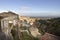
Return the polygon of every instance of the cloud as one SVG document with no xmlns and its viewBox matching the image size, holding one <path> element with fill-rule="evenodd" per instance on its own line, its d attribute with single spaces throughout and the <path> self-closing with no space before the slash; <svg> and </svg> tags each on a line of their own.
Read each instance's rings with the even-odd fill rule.
<svg viewBox="0 0 60 40">
<path fill-rule="evenodd" d="M 58 11 L 51 11 L 47 10 L 49 11 L 45 10 L 47 11 L 43 10 L 38 10 L 30 8 L 32 7 L 25 6 L 21 6 L 19 9 L 20 16 L 21 15 L 25 15 L 29 16 L 27 15 L 31 16 L 29 15 L 34 16 L 59 16 L 60 14 L 60 12 Z"/>
<path fill-rule="evenodd" d="M 9 12 L 5 10 L 0 10 L 0 13 L 5 12 Z"/>
<path fill-rule="evenodd" d="M 24 13 L 29 11 L 30 8 L 26 6 L 22 6 L 21 8 L 20 6 L 20 13 Z"/>
</svg>

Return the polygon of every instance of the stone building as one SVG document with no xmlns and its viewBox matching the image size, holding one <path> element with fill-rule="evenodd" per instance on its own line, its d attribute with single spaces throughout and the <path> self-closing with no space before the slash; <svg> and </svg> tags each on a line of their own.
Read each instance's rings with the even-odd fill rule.
<svg viewBox="0 0 60 40">
<path fill-rule="evenodd" d="M 10 36 L 11 35 L 11 31 L 14 25 L 15 27 L 17 25 L 18 28 L 18 24 L 19 18 L 18 14 L 16 14 L 12 12 L 8 11 L 10 12 L 6 12 L 0 13 L 0 27 L 1 31 L 5 33 L 6 35 Z"/>
</svg>

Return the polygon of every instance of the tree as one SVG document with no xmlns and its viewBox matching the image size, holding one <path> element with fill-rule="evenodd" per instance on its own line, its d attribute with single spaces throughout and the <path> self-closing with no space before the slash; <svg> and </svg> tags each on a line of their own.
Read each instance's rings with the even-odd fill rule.
<svg viewBox="0 0 60 40">
<path fill-rule="evenodd" d="M 20 40 L 37 40 L 39 39 L 32 36 L 33 35 L 28 35 L 27 32 L 21 32 L 22 36 L 21 36 Z"/>
<path fill-rule="evenodd" d="M 46 20 L 36 20 L 36 24 L 38 29 L 39 29 L 39 31 L 42 35 L 46 32 L 46 28 L 48 24 Z"/>
<path fill-rule="evenodd" d="M 55 19 L 51 19 L 51 25 L 50 23 L 49 27 L 46 28 L 48 28 L 47 32 L 55 35 L 60 36 L 60 18 L 53 18 Z"/>
</svg>

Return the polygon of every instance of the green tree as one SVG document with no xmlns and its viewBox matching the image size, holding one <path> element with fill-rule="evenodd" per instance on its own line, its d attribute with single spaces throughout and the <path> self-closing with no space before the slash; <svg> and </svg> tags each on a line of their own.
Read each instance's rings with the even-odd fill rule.
<svg viewBox="0 0 60 40">
<path fill-rule="evenodd" d="M 46 20 L 36 20 L 36 24 L 38 29 L 39 29 L 39 31 L 42 35 L 46 32 L 46 28 L 48 24 Z"/>
<path fill-rule="evenodd" d="M 51 24 L 46 28 L 48 28 L 47 32 L 55 35 L 60 36 L 60 18 L 53 18 L 55 19 L 51 19 Z"/>
<path fill-rule="evenodd" d="M 31 35 L 27 34 L 27 32 L 22 32 L 21 35 L 22 33 L 20 40 L 38 40 L 38 38 L 36 38 Z"/>
</svg>

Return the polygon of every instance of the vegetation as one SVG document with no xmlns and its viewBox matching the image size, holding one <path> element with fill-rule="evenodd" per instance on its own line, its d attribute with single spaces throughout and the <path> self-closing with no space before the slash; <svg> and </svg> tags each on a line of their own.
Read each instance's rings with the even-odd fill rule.
<svg viewBox="0 0 60 40">
<path fill-rule="evenodd" d="M 25 30 L 28 28 L 26 26 L 22 26 L 21 28 L 20 26 L 20 29 Z"/>
<path fill-rule="evenodd" d="M 55 35 L 60 36 L 60 18 L 53 18 L 49 20 L 38 20 L 36 21 L 39 31 L 39 32 L 43 34 L 47 32 Z"/>
<path fill-rule="evenodd" d="M 36 24 L 38 28 L 40 33 L 43 35 L 46 31 L 46 29 L 48 24 L 46 20 L 36 20 Z"/>
<path fill-rule="evenodd" d="M 60 18 L 55 18 L 50 20 L 51 22 L 51 23 L 48 28 L 47 26 L 48 29 L 47 32 L 55 35 L 60 36 Z"/>
<path fill-rule="evenodd" d="M 21 35 L 22 33 L 20 40 L 38 40 L 38 38 L 36 38 L 31 35 L 27 34 L 27 32 L 22 32 Z"/>
</svg>

